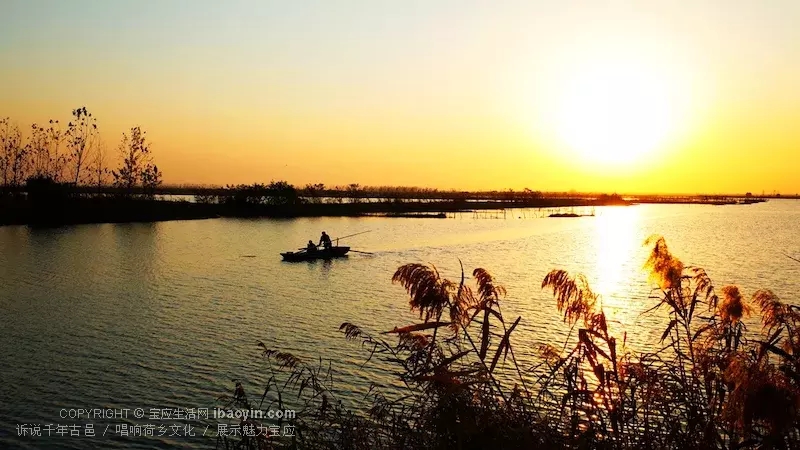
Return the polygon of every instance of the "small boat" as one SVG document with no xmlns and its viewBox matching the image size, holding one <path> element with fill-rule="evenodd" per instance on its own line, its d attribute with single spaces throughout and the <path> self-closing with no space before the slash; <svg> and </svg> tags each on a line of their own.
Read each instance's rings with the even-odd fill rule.
<svg viewBox="0 0 800 450">
<path fill-rule="evenodd" d="M 327 259 L 343 257 L 350 251 L 350 247 L 346 246 L 335 246 L 328 249 L 322 249 L 311 252 L 304 250 L 296 252 L 288 252 L 280 253 L 284 261 L 289 261 L 293 262 L 302 261 L 311 261 L 321 259 Z"/>
</svg>

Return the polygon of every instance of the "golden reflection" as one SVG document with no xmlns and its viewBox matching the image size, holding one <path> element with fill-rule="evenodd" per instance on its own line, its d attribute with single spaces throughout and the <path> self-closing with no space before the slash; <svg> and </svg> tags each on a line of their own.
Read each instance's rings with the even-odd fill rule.
<svg viewBox="0 0 800 450">
<path fill-rule="evenodd" d="M 639 239 L 637 231 L 640 218 L 639 207 L 608 207 L 601 210 L 596 217 L 594 281 L 591 288 L 596 292 L 601 295 L 603 307 L 610 321 L 619 322 L 622 326 L 620 330 L 627 328 L 636 318 L 635 308 L 630 308 L 628 298 L 630 293 L 626 290 L 630 285 L 630 278 L 638 273 L 631 273 L 633 267 L 637 267 L 636 263 Z"/>
</svg>

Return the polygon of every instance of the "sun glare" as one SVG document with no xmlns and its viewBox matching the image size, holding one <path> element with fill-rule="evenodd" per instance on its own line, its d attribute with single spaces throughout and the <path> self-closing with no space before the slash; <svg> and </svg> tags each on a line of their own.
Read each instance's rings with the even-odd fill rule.
<svg viewBox="0 0 800 450">
<path fill-rule="evenodd" d="M 599 212 L 594 224 L 595 228 L 595 247 L 596 251 L 595 268 L 596 280 L 593 286 L 594 291 L 603 297 L 603 306 L 609 318 L 625 326 L 630 326 L 635 322 L 636 316 L 640 311 L 636 308 L 631 308 L 630 292 L 626 291 L 638 274 L 636 270 L 639 261 L 637 252 L 640 248 L 638 236 L 641 209 L 626 207 L 606 207 Z"/>
<path fill-rule="evenodd" d="M 558 128 L 561 139 L 581 158 L 591 163 L 619 165 L 636 162 L 645 158 L 666 141 L 672 125 L 672 107 L 667 86 L 655 75 L 640 68 L 619 66 L 602 67 L 591 70 L 584 70 L 568 83 L 561 104 L 558 119 Z"/>
</svg>

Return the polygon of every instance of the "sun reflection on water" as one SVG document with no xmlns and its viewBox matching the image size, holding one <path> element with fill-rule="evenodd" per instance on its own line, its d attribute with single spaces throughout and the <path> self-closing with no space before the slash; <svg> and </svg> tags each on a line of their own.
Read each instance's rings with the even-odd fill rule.
<svg viewBox="0 0 800 450">
<path fill-rule="evenodd" d="M 640 209 L 635 207 L 608 207 L 596 216 L 595 237 L 595 258 L 592 288 L 602 299 L 602 305 L 609 321 L 618 323 L 621 331 L 634 323 L 639 309 L 630 304 L 630 280 L 639 273 L 634 269 L 640 266 L 636 264 L 641 245 L 639 235 Z"/>
</svg>

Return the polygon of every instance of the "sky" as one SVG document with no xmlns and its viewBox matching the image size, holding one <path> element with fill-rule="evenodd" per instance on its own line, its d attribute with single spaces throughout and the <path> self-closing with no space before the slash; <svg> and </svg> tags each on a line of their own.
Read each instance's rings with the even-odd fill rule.
<svg viewBox="0 0 800 450">
<path fill-rule="evenodd" d="M 800 192 L 800 2 L 795 0 L 749 1 L 435 1 L 210 1 L 206 0 L 72 1 L 6 0 L 0 2 L 0 117 L 9 117 L 23 128 L 52 119 L 69 120 L 72 109 L 83 105 L 96 116 L 105 144 L 114 151 L 123 132 L 136 125 L 145 129 L 166 184 L 228 184 L 285 180 L 301 186 L 307 183 L 418 186 L 448 189 L 516 189 L 640 193 Z"/>
</svg>

